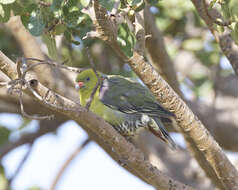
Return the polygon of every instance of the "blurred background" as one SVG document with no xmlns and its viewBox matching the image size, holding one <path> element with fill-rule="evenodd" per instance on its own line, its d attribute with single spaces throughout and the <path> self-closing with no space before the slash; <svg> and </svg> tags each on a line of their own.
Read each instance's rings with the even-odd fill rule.
<svg viewBox="0 0 238 190">
<path fill-rule="evenodd" d="M 228 60 L 223 54 L 213 35 L 204 22 L 200 18 L 194 6 L 190 0 L 151 0 L 149 6 L 143 7 L 146 13 L 145 22 L 145 28 L 147 33 L 153 36 L 146 41 L 146 58 L 183 99 L 208 129 L 235 165 L 237 165 L 238 138 L 237 109 L 238 80 L 233 71 Z M 0 93 L 0 190 L 10 189 L 15 190 L 28 190 L 49 189 L 53 190 L 80 189 L 142 189 L 149 190 L 154 188 L 133 175 L 118 164 L 93 140 L 88 140 L 88 130 L 58 113 L 54 113 L 56 119 L 38 121 L 25 118 L 21 116 L 18 97 L 14 95 L 9 95 L 6 88 L 2 87 Z M 44 1 L 34 0 L 12 0 L 10 1 L 0 1 L 0 50 L 12 60 L 16 61 L 19 57 L 32 57 L 40 59 L 51 59 L 69 66 L 82 68 L 90 67 L 85 47 L 88 47 L 97 69 L 105 74 L 118 74 L 139 80 L 128 65 L 124 63 L 113 49 L 101 40 L 94 38 L 82 39 L 86 34 L 95 28 L 90 17 L 82 11 L 89 5 L 89 0 L 48 0 Z M 209 179 L 189 152 L 182 136 L 178 132 L 175 125 L 167 127 L 171 133 L 173 138 L 182 149 L 176 151 L 172 151 L 157 139 L 146 133 L 141 135 L 135 144 L 155 166 L 168 175 L 184 183 L 189 184 L 199 189 L 213 189 L 220 186 Z M 36 68 L 32 73 L 41 82 L 57 93 L 79 102 L 79 98 L 74 86 L 75 73 L 43 65 Z M 123 52 L 128 56 L 132 56 L 132 48 L 135 44 L 135 36 L 128 23 L 123 22 L 118 27 L 118 33 L 117 40 Z M 238 0 L 232 0 L 225 3 L 226 9 L 214 1 L 214 6 L 217 10 L 222 12 L 222 16 L 227 19 L 231 17 L 237 20 Z M 24 96 L 24 110 L 31 115 L 49 115 L 53 113 L 31 100 L 28 96 Z M 110 13 L 117 1 L 112 0 L 108 1 L 100 0 L 100 4 Z M 140 5 L 141 1 L 121 1 L 119 12 L 129 3 L 131 7 Z M 237 22 L 230 26 L 234 42 L 236 42 L 236 31 Z M 8 77 L 0 72 L 0 81 L 9 81 Z M 216 26 L 214 30 L 220 32 L 225 27 Z M 128 15 L 129 20 L 133 22 L 133 16 Z"/>
</svg>

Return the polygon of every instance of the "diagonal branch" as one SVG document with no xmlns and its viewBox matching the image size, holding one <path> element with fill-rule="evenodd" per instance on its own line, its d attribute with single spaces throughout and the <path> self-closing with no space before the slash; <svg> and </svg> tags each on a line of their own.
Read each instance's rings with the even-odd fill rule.
<svg viewBox="0 0 238 190">
<path fill-rule="evenodd" d="M 29 146 L 27 151 L 19 164 L 15 172 L 8 181 L 8 188 L 7 186 L 6 190 L 10 190 L 11 189 L 10 187 L 15 178 L 16 178 L 21 171 L 24 165 L 31 154 L 33 149 L 33 141 Z"/>
<path fill-rule="evenodd" d="M 134 51 L 133 56 L 130 58 L 129 63 L 135 72 L 148 87 L 162 105 L 169 110 L 175 113 L 177 123 L 187 142 L 189 143 L 196 153 L 200 154 L 202 158 L 204 156 L 207 161 L 208 166 L 210 166 L 210 170 L 214 170 L 216 176 L 216 180 L 214 183 L 218 180 L 222 182 L 223 186 L 222 190 L 223 189 L 238 189 L 238 174 L 235 168 L 229 161 L 219 146 L 204 126 L 186 105 L 163 79 L 154 69 L 151 65 L 146 62 L 140 52 Z M 97 0 L 94 0 L 94 9 L 96 15 L 100 15 L 100 19 L 94 21 L 99 25 L 96 27 L 102 29 L 99 31 L 106 31 L 105 33 L 99 35 L 104 37 L 108 34 L 113 33 L 111 29 L 104 26 L 107 21 L 105 15 L 100 12 L 103 8 L 99 4 Z M 202 164 L 198 159 L 199 164 L 202 166 L 203 162 Z M 99 17 L 95 17 L 98 19 Z"/>
<path fill-rule="evenodd" d="M 238 189 L 238 175 L 237 171 L 222 151 L 222 150 L 204 126 L 192 112 L 185 103 L 178 96 L 172 89 L 153 68 L 153 67 L 144 61 L 143 57 L 138 54 L 135 51 L 133 56 L 130 60 L 130 64 L 134 70 L 137 74 L 149 88 L 155 96 L 159 102 L 161 102 L 163 106 L 169 110 L 174 112 L 176 116 L 176 121 L 181 130 L 185 137 L 189 137 L 189 139 L 198 149 L 205 157 L 208 162 L 215 172 L 217 176 L 222 182 L 225 189 Z"/>
<path fill-rule="evenodd" d="M 64 172 L 76 156 L 80 155 L 78 154 L 92 141 L 89 139 L 87 139 L 75 149 L 66 161 L 62 166 L 59 171 L 54 180 L 53 181 L 52 186 L 51 184 L 50 190 L 52 190 L 56 189 L 57 184 L 62 176 Z"/>
<path fill-rule="evenodd" d="M 211 19 L 211 15 L 210 14 L 208 15 L 207 5 L 204 0 L 192 0 L 192 1 L 198 12 L 198 13 L 202 19 L 203 19 L 214 36 L 216 40 L 219 44 L 221 49 L 229 61 L 234 70 L 237 76 L 238 74 L 238 48 L 237 46 L 232 39 L 230 31 L 229 32 L 227 28 L 223 34 L 219 34 L 213 29 L 214 19 Z"/>
<path fill-rule="evenodd" d="M 43 120 L 39 122 L 45 123 L 41 126 L 40 125 L 40 129 L 34 133 L 25 134 L 21 136 L 18 140 L 11 142 L 0 147 L 0 160 L 7 154 L 14 149 L 22 145 L 27 144 L 31 144 L 38 138 L 48 133 L 56 131 L 59 126 L 66 120 L 61 116 L 60 119 L 56 120 L 48 120 L 44 122 Z M 48 124 L 45 124 L 46 123 Z"/>
<path fill-rule="evenodd" d="M 146 5 L 144 13 L 146 15 L 144 16 L 145 22 L 145 27 L 146 35 L 151 35 L 151 37 L 146 38 L 146 48 L 148 52 L 147 59 L 148 57 L 153 66 L 156 70 L 170 85 L 176 92 L 177 93 L 182 97 L 182 93 L 179 88 L 179 84 L 177 79 L 175 70 L 174 65 L 167 52 L 166 49 L 162 33 L 161 32 L 158 28 L 155 22 L 155 18 L 150 11 L 149 7 L 150 6 Z"/>
<path fill-rule="evenodd" d="M 183 184 L 169 177 L 162 173 L 148 161 L 144 159 L 144 156 L 141 151 L 137 149 L 123 137 L 115 131 L 115 129 L 101 118 L 89 111 L 85 108 L 70 100 L 57 94 L 49 92 L 47 88 L 38 82 L 39 83 L 33 85 L 32 87 L 37 94 L 43 98 L 44 96 L 47 101 L 46 105 L 44 101 L 38 100 L 28 88 L 23 91 L 38 102 L 52 110 L 59 112 L 68 117 L 74 120 L 83 126 L 89 129 L 93 132 L 99 137 L 106 141 L 109 146 L 114 150 L 120 160 L 126 160 L 126 165 L 138 174 L 143 180 L 152 185 L 158 189 L 163 189 L 180 190 L 178 189 L 192 190 L 193 188 Z M 4 59 L 0 59 L 0 68 L 6 68 L 2 71 L 8 76 L 7 68 L 15 64 L 13 63 L 5 62 Z M 62 109 L 65 107 L 71 109 Z"/>
</svg>

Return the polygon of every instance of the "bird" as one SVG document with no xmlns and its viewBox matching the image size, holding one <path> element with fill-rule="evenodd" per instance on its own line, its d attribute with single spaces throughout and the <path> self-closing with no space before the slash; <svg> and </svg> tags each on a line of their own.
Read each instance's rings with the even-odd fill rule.
<svg viewBox="0 0 238 190">
<path fill-rule="evenodd" d="M 99 84 L 90 105 L 90 111 L 103 118 L 107 122 L 111 124 L 117 132 L 118 131 L 121 135 L 129 138 L 138 134 L 141 129 L 145 129 L 150 131 L 173 149 L 177 148 L 176 144 L 165 129 L 163 122 L 172 122 L 172 119 L 175 115 L 164 108 L 160 104 L 151 93 L 148 88 L 144 86 L 140 83 L 129 78 L 118 75 L 106 75 L 92 69 L 85 69 L 76 76 L 76 88 L 78 89 L 80 98 L 80 104 L 85 107 L 94 89 L 100 79 Z"/>
</svg>

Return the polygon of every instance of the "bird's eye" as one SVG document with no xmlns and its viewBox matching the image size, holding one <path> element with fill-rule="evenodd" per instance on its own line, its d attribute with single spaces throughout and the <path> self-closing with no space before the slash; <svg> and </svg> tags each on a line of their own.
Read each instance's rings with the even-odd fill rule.
<svg viewBox="0 0 238 190">
<path fill-rule="evenodd" d="M 87 77 L 86 80 L 89 81 L 90 79 L 90 77 Z"/>
</svg>

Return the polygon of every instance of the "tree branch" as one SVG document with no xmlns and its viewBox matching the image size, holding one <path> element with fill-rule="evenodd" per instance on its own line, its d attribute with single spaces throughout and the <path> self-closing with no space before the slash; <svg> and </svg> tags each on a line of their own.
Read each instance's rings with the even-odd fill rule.
<svg viewBox="0 0 238 190">
<path fill-rule="evenodd" d="M 233 188 L 238 190 L 238 174 L 235 168 L 229 161 L 219 146 L 203 125 L 180 98 L 176 94 L 171 88 L 158 74 L 153 68 L 152 66 L 145 61 L 143 56 L 141 56 L 141 52 L 134 51 L 133 55 L 129 61 L 131 66 L 136 73 L 141 79 L 148 87 L 162 105 L 169 110 L 174 112 L 176 116 L 177 123 L 185 137 L 187 141 L 193 149 L 193 151 L 199 154 L 203 157 L 204 155 L 204 162 L 206 159 L 209 167 L 210 165 L 210 174 L 214 170 L 217 177 L 214 183 L 219 180 L 224 185 L 223 189 Z M 97 0 L 93 0 L 94 4 L 95 14 L 101 16 L 99 17 L 96 16 L 97 28 L 101 28 L 101 32 L 106 31 L 105 33 L 98 35 L 100 36 L 104 36 L 104 38 L 110 38 L 105 36 L 113 32 L 110 28 L 104 27 L 106 20 L 105 15 L 100 12 L 103 8 L 99 4 Z M 202 168 L 203 167 L 202 162 L 198 160 Z"/>
<path fill-rule="evenodd" d="M 177 79 L 175 70 L 174 65 L 169 56 L 166 50 L 163 37 L 162 34 L 156 25 L 155 20 L 155 18 L 151 13 L 147 4 L 144 11 L 145 17 L 145 27 L 146 35 L 151 35 L 151 37 L 146 38 L 146 47 L 149 55 L 146 57 L 149 57 L 153 66 L 156 70 L 171 86 L 182 98 L 183 96 L 180 90 L 178 81 Z"/>
<path fill-rule="evenodd" d="M 22 168 L 29 157 L 32 151 L 33 143 L 30 143 L 30 144 L 27 151 L 19 164 L 15 172 L 12 177 L 8 180 L 8 185 L 6 189 L 6 190 L 10 190 L 11 189 L 10 187 L 12 183 L 12 182 L 16 177 L 22 169 Z"/>
<path fill-rule="evenodd" d="M 130 60 L 130 64 L 133 69 L 142 80 L 149 88 L 155 96 L 159 102 L 161 102 L 163 106 L 169 110 L 174 112 L 176 116 L 176 121 L 181 130 L 185 137 L 189 137 L 189 139 L 185 139 L 191 144 L 191 141 L 205 157 L 208 162 L 215 172 L 217 176 L 222 182 L 225 189 L 238 189 L 238 174 L 235 168 L 229 161 L 219 146 L 203 125 L 187 106 L 178 96 L 171 88 L 153 68 L 153 67 L 144 61 L 143 57 L 134 52 L 133 56 Z"/>
<path fill-rule="evenodd" d="M 206 6 L 207 7 L 208 5 L 203 3 L 205 2 L 202 0 L 192 0 L 192 1 L 198 12 L 198 13 L 202 19 L 203 19 L 214 36 L 216 40 L 219 44 L 221 49 L 228 59 L 234 70 L 237 76 L 238 74 L 238 48 L 234 42 L 231 36 L 230 31 L 229 32 L 227 28 L 223 34 L 218 34 L 213 28 L 214 20 L 210 18 L 207 14 Z"/>
<path fill-rule="evenodd" d="M 33 98 L 38 102 L 54 111 L 57 111 L 74 120 L 81 125 L 86 127 L 96 134 L 99 137 L 106 141 L 112 148 L 118 156 L 119 160 L 126 160 L 126 165 L 131 168 L 148 183 L 159 189 L 169 189 L 173 190 L 184 189 L 192 190 L 192 188 L 170 178 L 162 173 L 149 162 L 144 159 L 144 155 L 123 137 L 115 131 L 116 130 L 112 127 L 102 119 L 86 109 L 80 106 L 72 101 L 50 91 L 44 86 L 37 81 L 32 88 L 43 100 L 43 96 L 45 101 L 38 99 L 33 95 L 31 90 L 27 89 L 23 91 Z M 9 74 L 6 68 L 10 68 L 13 63 L 9 65 L 9 62 L 0 61 L 0 68 L 5 68 L 4 73 L 8 75 Z M 28 81 L 30 86 L 32 81 Z M 47 103 L 45 102 L 47 99 Z"/>
<path fill-rule="evenodd" d="M 91 141 L 90 139 L 86 139 L 83 143 L 78 146 L 70 155 L 64 164 L 63 164 L 58 173 L 53 181 L 52 186 L 51 184 L 50 190 L 52 190 L 56 189 L 56 186 L 62 176 L 64 172 L 76 156 L 80 155 L 79 154 Z"/>
<path fill-rule="evenodd" d="M 56 131 L 59 126 L 64 122 L 64 118 L 61 116 L 61 121 L 58 117 L 57 120 L 46 120 L 40 121 L 40 125 L 39 130 L 34 133 L 25 134 L 23 135 L 16 141 L 11 142 L 0 147 L 0 160 L 7 154 L 14 149 L 22 145 L 27 144 L 31 144 L 38 138 L 50 132 L 52 132 Z M 63 118 L 63 121 L 62 119 Z"/>
</svg>

